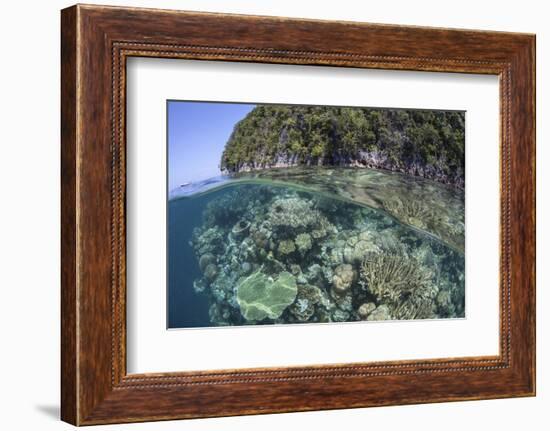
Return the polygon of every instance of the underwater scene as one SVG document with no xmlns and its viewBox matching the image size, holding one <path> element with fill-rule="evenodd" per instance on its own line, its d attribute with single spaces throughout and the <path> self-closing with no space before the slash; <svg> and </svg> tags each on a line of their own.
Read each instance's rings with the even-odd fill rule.
<svg viewBox="0 0 550 431">
<path fill-rule="evenodd" d="M 364 108 L 314 107 L 298 105 L 257 105 L 170 101 L 168 105 L 169 192 L 168 197 L 168 328 L 216 327 L 221 326 L 463 318 L 465 314 L 464 112 Z"/>
</svg>

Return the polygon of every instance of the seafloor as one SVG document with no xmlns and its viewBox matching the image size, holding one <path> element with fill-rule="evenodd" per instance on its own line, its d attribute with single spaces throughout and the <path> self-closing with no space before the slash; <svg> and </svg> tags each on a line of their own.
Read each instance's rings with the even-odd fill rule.
<svg viewBox="0 0 550 431">
<path fill-rule="evenodd" d="M 465 292 L 464 279 L 464 195 L 462 191 L 424 179 L 372 169 L 298 167 L 244 174 L 219 182 L 209 182 L 169 200 L 169 327 L 176 327 L 323 322 L 337 322 L 449 318 L 464 317 Z M 191 253 L 195 258 L 192 264 L 188 262 Z"/>
</svg>

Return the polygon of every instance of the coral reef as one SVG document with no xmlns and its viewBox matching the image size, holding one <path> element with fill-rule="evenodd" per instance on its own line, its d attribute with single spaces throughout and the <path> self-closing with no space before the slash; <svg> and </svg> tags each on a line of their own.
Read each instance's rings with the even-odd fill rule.
<svg viewBox="0 0 550 431">
<path fill-rule="evenodd" d="M 431 181 L 396 173 L 387 173 L 374 169 L 334 168 L 308 166 L 278 169 L 271 169 L 237 174 L 238 181 L 273 181 L 283 184 L 290 184 L 312 190 L 324 195 L 317 200 L 314 209 L 323 214 L 326 218 L 331 219 L 340 212 L 338 200 L 327 197 L 336 195 L 341 199 L 351 201 L 367 207 L 382 209 L 384 214 L 390 214 L 398 221 L 429 233 L 464 254 L 464 191 L 441 185 Z M 325 237 L 335 232 L 330 229 L 323 229 L 322 219 L 319 230 L 313 229 L 309 232 L 314 239 Z M 357 222 L 363 218 L 363 212 L 359 206 L 353 209 L 348 208 L 350 218 Z M 377 217 L 376 226 L 371 225 L 368 230 L 381 229 L 383 224 L 390 228 L 388 217 Z"/>
<path fill-rule="evenodd" d="M 433 300 L 437 294 L 436 288 L 431 282 L 433 275 L 431 271 L 421 265 L 414 259 L 405 256 L 382 254 L 369 254 L 361 264 L 360 277 L 360 283 L 364 289 L 374 296 L 378 303 L 386 304 L 390 308 L 390 312 L 398 319 L 408 319 L 427 318 L 432 316 L 432 308 Z"/>
<path fill-rule="evenodd" d="M 382 254 L 371 254 L 364 259 L 360 273 L 364 288 L 374 295 L 378 301 L 383 301 L 387 300 L 391 302 L 398 301 L 402 296 L 421 291 L 425 289 L 432 275 L 426 270 L 421 267 L 416 261 L 402 256 Z"/>
<path fill-rule="evenodd" d="M 400 223 L 383 211 L 346 202 L 331 200 L 326 196 L 288 187 L 247 184 L 228 188 L 205 206 L 201 225 L 195 228 L 191 242 L 202 276 L 193 282 L 195 293 L 208 296 L 210 322 L 215 325 L 269 324 L 273 323 L 342 322 L 456 317 L 464 315 L 464 266 L 463 255 L 429 235 Z M 411 210 L 421 221 L 424 216 L 421 211 Z"/>
</svg>

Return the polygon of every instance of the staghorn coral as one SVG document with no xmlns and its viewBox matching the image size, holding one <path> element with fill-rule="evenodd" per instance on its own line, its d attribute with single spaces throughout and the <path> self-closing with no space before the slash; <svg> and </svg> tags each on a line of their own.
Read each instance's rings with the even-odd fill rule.
<svg viewBox="0 0 550 431">
<path fill-rule="evenodd" d="M 371 254 L 365 258 L 361 266 L 360 275 L 360 282 L 365 290 L 374 296 L 378 303 L 386 303 L 392 308 L 397 318 L 412 318 L 408 316 L 425 315 L 429 312 L 425 303 L 433 296 L 433 287 L 430 282 L 432 277 L 432 272 L 422 266 L 415 260 L 402 255 Z"/>
<path fill-rule="evenodd" d="M 404 199 L 393 197 L 394 198 L 384 200 L 382 203 L 384 209 L 397 218 L 397 219 L 420 229 L 426 229 L 430 220 L 434 219 L 436 217 L 435 213 L 420 200 Z"/>
<path fill-rule="evenodd" d="M 402 302 L 392 308 L 392 312 L 396 319 L 401 320 L 421 319 L 425 319 L 434 317 L 434 303 L 432 299 L 413 294 Z"/>
<path fill-rule="evenodd" d="M 424 230 L 432 234 L 446 242 L 457 250 L 464 252 L 464 232 L 465 228 L 463 216 L 458 219 L 455 218 L 451 219 L 449 214 L 446 214 L 444 209 L 440 208 L 440 203 L 432 196 L 423 196 L 409 196 L 401 198 L 393 197 L 382 200 L 382 207 L 389 213 L 402 222 L 419 229 Z"/>
<path fill-rule="evenodd" d="M 441 315 L 446 316 L 453 316 L 456 310 L 455 306 L 452 300 L 452 293 L 448 290 L 440 290 L 436 297 L 436 304 Z"/>
</svg>

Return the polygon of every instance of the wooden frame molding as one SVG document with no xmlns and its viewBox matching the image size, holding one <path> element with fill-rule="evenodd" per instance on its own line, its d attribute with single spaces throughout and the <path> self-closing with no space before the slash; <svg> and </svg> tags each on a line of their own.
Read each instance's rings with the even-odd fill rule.
<svg viewBox="0 0 550 431">
<path fill-rule="evenodd" d="M 246 16 L 160 10 L 77 5 L 62 11 L 61 44 L 62 54 L 61 133 L 62 204 L 62 344 L 61 419 L 76 425 L 328 409 L 525 396 L 535 395 L 535 35 Z M 210 60 L 492 74 L 500 76 L 501 133 L 500 352 L 498 356 L 278 368 L 127 375 L 126 369 L 125 154 L 126 59 L 131 56 Z"/>
</svg>

